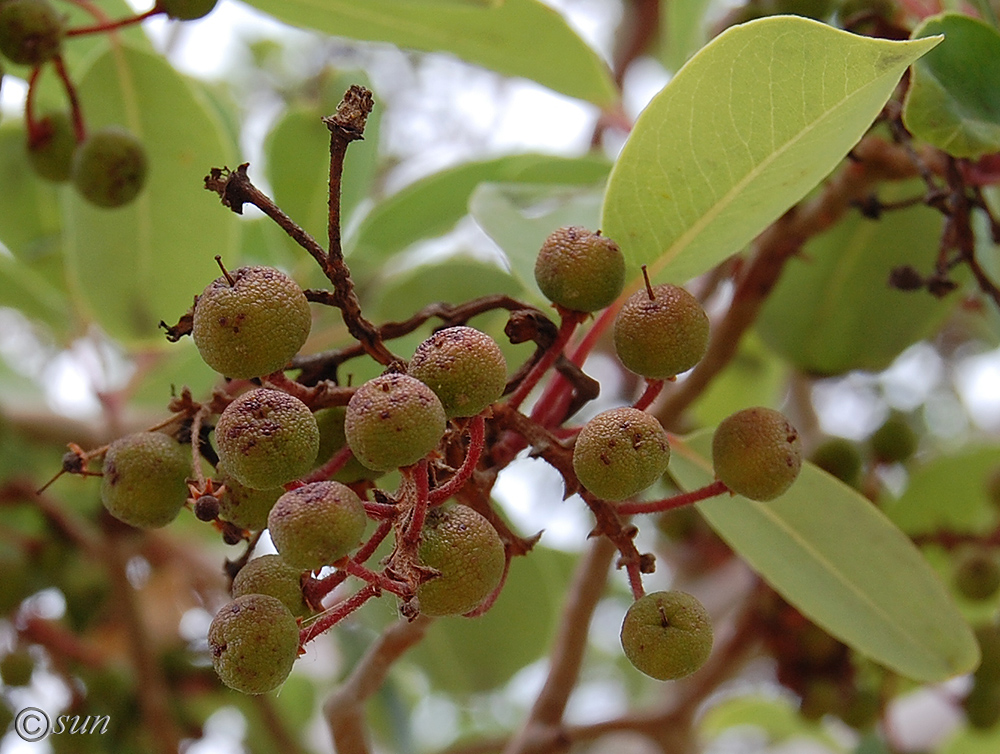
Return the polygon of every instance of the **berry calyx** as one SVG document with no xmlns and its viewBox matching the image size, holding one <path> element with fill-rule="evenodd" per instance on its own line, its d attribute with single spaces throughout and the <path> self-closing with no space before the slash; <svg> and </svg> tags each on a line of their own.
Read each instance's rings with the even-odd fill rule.
<svg viewBox="0 0 1000 754">
<path fill-rule="evenodd" d="M 446 422 L 445 413 L 440 401 L 430 388 L 412 376 L 392 373 L 375 378 L 360 386 L 348 404 L 345 419 L 345 432 L 348 443 L 357 459 L 368 468 L 379 471 L 387 471 L 416 463 L 436 447 L 444 433 Z"/>
<path fill-rule="evenodd" d="M 75 129 L 69 114 L 64 112 L 57 112 L 46 116 L 37 122 L 35 131 L 28 135 L 27 149 L 29 161 L 36 174 L 48 181 L 57 182 L 65 182 L 70 178 L 74 153 L 77 145 Z"/>
<path fill-rule="evenodd" d="M 275 597 L 261 594 L 249 594 L 237 598 L 223 607 L 215 616 L 208 631 L 208 640 L 214 669 L 224 683 L 235 690 L 252 695 L 266 693 L 280 686 L 288 676 L 298 654 L 299 644 L 299 632 L 296 620 L 286 606 Z"/>
<path fill-rule="evenodd" d="M 300 476 L 312 468 L 318 450 L 319 434 L 316 422 L 310 410 L 300 399 L 283 392 L 262 387 L 243 394 L 229 404 L 220 416 L 215 431 L 216 442 L 220 459 L 230 474 L 243 484 L 254 489 L 263 490 L 280 486 Z"/>
<path fill-rule="evenodd" d="M 279 486 L 257 489 L 248 486 L 239 481 L 229 470 L 225 462 L 220 461 L 216 468 L 216 480 L 226 487 L 218 498 L 218 512 L 221 517 L 242 529 L 257 531 L 266 528 L 268 515 L 277 500 L 284 492 L 283 487 Z"/>
<path fill-rule="evenodd" d="M 111 126 L 92 133 L 79 147 L 74 154 L 71 176 L 75 188 L 84 199 L 97 206 L 105 208 L 116 208 L 132 202 L 144 186 L 148 170 L 148 166 L 145 149 L 137 138 L 122 128 Z"/>
<path fill-rule="evenodd" d="M 765 407 L 755 407 L 739 411 L 723 420 L 717 428 L 713 437 L 713 461 L 716 477 L 735 493 L 753 500 L 766 501 L 776 498 L 786 491 L 797 477 L 801 467 L 801 450 L 798 432 L 780 412 Z"/>
<path fill-rule="evenodd" d="M 430 387 L 438 397 L 448 417 L 465 417 L 477 415 L 502 395 L 507 379 L 506 361 L 497 343 L 483 332 L 467 326 L 457 326 L 440 330 L 418 346 L 409 364 L 408 373 Z"/>
<path fill-rule="evenodd" d="M 486 518 L 466 505 L 434 507 L 428 512 L 422 532 L 418 553 L 421 564 L 437 570 L 441 575 L 420 585 L 417 591 L 420 613 L 432 616 L 459 615 L 475 609 L 500 584 L 506 561 L 503 543 L 496 531 Z"/>
<path fill-rule="evenodd" d="M 46 0 L 8 0 L 0 4 L 0 52 L 11 61 L 18 64 L 36 66 L 48 61 L 60 52 L 65 31 L 63 19 L 53 4 Z"/>
<path fill-rule="evenodd" d="M 283 368 L 305 343 L 311 328 L 311 314 L 308 302 L 301 288 L 294 280 L 275 268 L 263 266 L 240 267 L 218 278 L 208 285 L 197 300 L 193 314 L 192 336 L 202 358 L 214 370 L 228 377 L 246 379 L 267 375 Z"/>
<path fill-rule="evenodd" d="M 586 423 L 577 438 L 573 455 L 573 466 L 580 483 L 596 496 L 609 500 L 621 500 L 632 496 L 648 487 L 666 471 L 670 456 L 667 434 L 657 420 L 649 414 L 630 407 L 624 407 L 602 412 Z"/>
<path fill-rule="evenodd" d="M 624 618 L 620 636 L 624 653 L 634 667 L 649 676 L 659 680 L 676 680 L 692 674 L 702 666 L 710 655 L 713 643 L 713 632 L 709 613 L 693 595 L 678 591 L 662 591 L 645 595 L 631 605 Z"/>
<path fill-rule="evenodd" d="M 338 482 L 322 481 L 305 485 L 285 493 L 279 498 L 268 516 L 268 528 L 273 543 L 284 561 L 298 570 L 314 570 L 340 559 L 358 546 L 366 524 L 365 509 L 359 497 L 348 487 Z"/>
<path fill-rule="evenodd" d="M 250 594 L 262 594 L 271 596 L 280 600 L 295 617 L 305 616 L 309 611 L 303 597 L 301 586 L 301 571 L 289 565 L 277 554 L 267 554 L 249 561 L 237 574 L 233 581 L 232 592 L 234 598 Z"/>
<path fill-rule="evenodd" d="M 617 316 L 613 332 L 615 348 L 621 363 L 629 370 L 649 379 L 668 379 L 695 366 L 705 353 L 708 345 L 710 327 L 707 315 L 698 300 L 683 288 L 668 284 L 661 284 L 638 291 L 627 300 Z"/>
<path fill-rule="evenodd" d="M 156 8 L 164 12 L 169 18 L 177 20 L 192 20 L 204 17 L 217 5 L 218 0 L 157 0 Z"/>
<path fill-rule="evenodd" d="M 550 301 L 571 310 L 591 312 L 607 307 L 619 296 L 624 286 L 625 274 L 625 258 L 616 242 L 580 226 L 570 226 L 558 229 L 548 236 L 540 249 L 534 270 L 535 278 L 540 290 Z"/>
<path fill-rule="evenodd" d="M 191 457 L 189 451 L 170 436 L 157 432 L 139 432 L 118 439 L 109 446 L 104 457 L 101 490 L 102 503 L 111 515 L 129 525 L 141 528 L 156 528 L 164 526 L 175 519 L 186 501 L 189 493 L 186 481 L 191 469 Z"/>
</svg>

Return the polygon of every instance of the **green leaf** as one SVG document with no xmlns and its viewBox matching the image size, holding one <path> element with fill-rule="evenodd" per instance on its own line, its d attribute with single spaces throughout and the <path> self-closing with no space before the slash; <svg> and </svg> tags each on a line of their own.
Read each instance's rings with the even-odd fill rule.
<svg viewBox="0 0 1000 754">
<path fill-rule="evenodd" d="M 487 7 L 435 0 L 250 0 L 249 4 L 291 25 L 354 39 L 387 42 L 400 47 L 426 51 L 449 52 L 464 60 L 508 75 L 528 78 L 561 93 L 607 107 L 616 101 L 617 93 L 607 65 L 569 26 L 558 12 L 538 0 L 510 0 Z"/>
<path fill-rule="evenodd" d="M 802 17 L 773 16 L 730 28 L 697 53 L 642 112 L 610 176 L 601 223 L 605 233 L 619 243 L 633 274 L 645 263 L 657 279 L 683 282 L 705 271 L 743 247 L 826 176 L 865 132 L 892 92 L 906 66 L 935 45 L 941 38 L 899 42 L 856 36 Z"/>
<path fill-rule="evenodd" d="M 890 519 L 906 533 L 913 536 L 944 530 L 986 535 L 997 525 L 997 513 L 988 496 L 987 476 L 1000 465 L 1000 446 L 987 446 L 968 450 L 958 454 L 940 457 L 911 471 L 908 487 L 899 499 L 887 503 L 885 510 Z"/>
<path fill-rule="evenodd" d="M 24 315 L 44 322 L 57 332 L 62 332 L 68 329 L 70 322 L 70 314 L 66 299 L 62 292 L 37 273 L 27 264 L 0 253 L 0 306 L 17 308 Z"/>
<path fill-rule="evenodd" d="M 219 253 L 230 266 L 236 262 L 237 219 L 203 188 L 203 178 L 213 166 L 232 164 L 233 148 L 214 110 L 198 88 L 184 78 L 161 57 L 123 46 L 99 56 L 80 78 L 78 88 L 82 101 L 100 103 L 87 118 L 91 130 L 110 124 L 120 124 L 140 138 L 146 149 L 150 167 L 146 187 L 132 204 L 111 211 L 90 205 L 71 191 L 66 201 L 66 253 L 71 277 L 95 319 L 111 335 L 128 342 L 150 341 L 167 345 L 156 328 L 159 320 L 175 320 L 190 307 L 193 299 L 218 273 L 213 257 Z"/>
<path fill-rule="evenodd" d="M 974 158 L 1000 150 L 1000 93 L 995 85 L 1000 76 L 1000 34 L 989 25 L 964 15 L 945 13 L 927 19 L 913 31 L 912 39 L 945 34 L 945 41 L 914 65 L 912 77 L 903 108 L 903 121 L 910 133 L 955 157 Z"/>
<path fill-rule="evenodd" d="M 971 670 L 979 660 L 978 644 L 945 588 L 913 543 L 864 497 L 807 462 L 789 492 L 768 503 L 754 502 L 738 496 L 714 498 L 696 505 L 713 529 L 785 599 L 827 632 L 869 658 L 905 676 L 923 682 L 939 681 Z M 675 444 L 670 472 L 685 491 L 700 487 L 712 481 L 711 432 L 704 431 Z"/>
<path fill-rule="evenodd" d="M 5 123 L 0 129 L 0 193 L 3 197 L 3 209 L 0 213 L 0 241 L 18 259 L 27 262 L 49 254 L 58 254 L 62 222 L 59 213 L 59 186 L 36 177 L 28 161 L 25 146 L 26 134 L 21 124 Z"/>
<path fill-rule="evenodd" d="M 611 165 L 601 157 L 562 158 L 538 154 L 522 154 L 485 161 L 468 163 L 429 176 L 406 187 L 378 205 L 364 218 L 358 230 L 349 241 L 350 254 L 369 260 L 382 260 L 420 240 L 441 235 L 450 230 L 458 220 L 467 214 L 470 196 L 476 187 L 485 182 L 518 182 L 522 183 L 591 185 L 603 181 Z"/>
<path fill-rule="evenodd" d="M 955 735 L 939 748 L 940 754 L 995 754 L 1000 748 L 1000 727 L 995 727 L 988 730 L 980 730 L 968 727 L 957 731 Z"/>
<path fill-rule="evenodd" d="M 699 49 L 704 45 L 707 37 L 707 22 L 705 16 L 711 0 L 688 0 L 684 2 L 671 2 L 666 5 L 666 20 L 661 25 L 661 39 L 662 51 L 660 57 L 663 64 L 669 71 L 676 71 Z"/>
<path fill-rule="evenodd" d="M 934 270 L 943 220 L 939 212 L 920 204 L 909 208 L 885 212 L 878 220 L 867 219 L 854 210 L 825 232 L 808 241 L 801 254 L 790 260 L 760 313 L 756 329 L 766 344 L 801 370 L 811 374 L 834 375 L 857 369 L 877 371 L 886 368 L 908 346 L 934 332 L 958 303 L 959 292 L 939 299 L 924 291 L 901 291 L 888 285 L 889 274 L 896 266 L 911 265 L 921 272 Z M 926 186 L 919 180 L 884 186 L 879 199 L 892 201 L 922 196 Z"/>
<path fill-rule="evenodd" d="M 740 340 L 739 350 L 727 366 L 710 384 L 694 405 L 693 410 L 700 425 L 715 425 L 733 413 L 750 405 L 769 405 L 780 398 L 787 386 L 787 367 L 773 354 L 766 349 L 756 335 L 752 332 Z"/>
</svg>

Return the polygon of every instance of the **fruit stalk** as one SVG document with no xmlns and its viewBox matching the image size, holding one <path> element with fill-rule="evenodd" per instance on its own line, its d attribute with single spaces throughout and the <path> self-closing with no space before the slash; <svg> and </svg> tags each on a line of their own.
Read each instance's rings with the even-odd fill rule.
<svg viewBox="0 0 1000 754">
<path fill-rule="evenodd" d="M 723 482 L 716 480 L 708 485 L 692 491 L 654 501 L 642 502 L 621 503 L 617 505 L 618 512 L 623 515 L 662 512 L 685 506 L 716 496 L 730 491 Z"/>
<path fill-rule="evenodd" d="M 457 493 L 471 476 L 478 462 L 485 444 L 485 418 L 481 415 L 477 415 L 469 422 L 469 431 L 470 443 L 463 464 L 447 482 L 429 493 L 429 502 L 431 506 L 438 505 Z"/>
</svg>

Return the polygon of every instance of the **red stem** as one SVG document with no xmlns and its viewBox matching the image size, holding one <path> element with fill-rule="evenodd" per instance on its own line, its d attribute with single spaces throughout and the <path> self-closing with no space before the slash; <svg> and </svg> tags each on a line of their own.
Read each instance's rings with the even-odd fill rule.
<svg viewBox="0 0 1000 754">
<path fill-rule="evenodd" d="M 383 589 L 404 598 L 411 596 L 408 588 L 403 584 L 371 570 L 365 567 L 348 556 L 337 566 L 349 574 L 359 578 L 378 588 Z"/>
<path fill-rule="evenodd" d="M 86 130 L 82 112 L 82 108 L 74 85 L 65 66 L 62 55 L 58 55 L 53 58 L 53 61 L 57 74 L 62 82 L 71 106 L 71 116 L 73 121 L 76 140 L 78 144 L 83 142 L 86 137 Z"/>
<path fill-rule="evenodd" d="M 376 550 L 392 529 L 393 523 L 391 520 L 385 520 L 380 522 L 374 533 L 353 556 L 353 560 L 357 563 L 364 563 Z"/>
<path fill-rule="evenodd" d="M 633 599 L 637 600 L 643 597 L 645 593 L 641 577 L 641 573 L 638 561 L 632 560 L 627 563 L 626 568 L 629 580 L 630 587 L 633 595 Z"/>
<path fill-rule="evenodd" d="M 371 584 L 367 584 L 356 593 L 333 608 L 314 622 L 300 631 L 300 648 L 320 635 L 363 605 L 367 600 L 379 594 L 379 589 Z"/>
<path fill-rule="evenodd" d="M 399 514 L 399 507 L 393 504 L 364 501 L 365 512 L 369 518 L 377 520 L 392 520 Z"/>
<path fill-rule="evenodd" d="M 353 453 L 349 446 L 346 445 L 335 453 L 330 459 L 307 476 L 302 478 L 303 483 L 309 483 L 327 480 L 344 467 L 349 460 L 353 457 Z"/>
<path fill-rule="evenodd" d="M 36 66 L 32 70 L 29 76 L 28 83 L 28 89 L 25 104 L 25 117 L 29 143 L 33 142 L 37 138 L 38 124 L 35 114 L 35 108 L 34 104 L 37 81 L 41 71 L 41 66 Z"/>
<path fill-rule="evenodd" d="M 525 378 L 511 395 L 507 404 L 513 409 L 518 409 L 522 403 L 563 351 L 578 324 L 586 317 L 586 313 L 569 310 L 560 309 L 562 320 L 557 338 L 534 366 Z"/>
<path fill-rule="evenodd" d="M 665 380 L 661 379 L 657 380 L 650 379 L 646 379 L 646 387 L 643 393 L 636 402 L 633 407 L 639 410 L 645 410 L 653 403 L 664 387 Z"/>
<path fill-rule="evenodd" d="M 431 506 L 438 505 L 457 493 L 471 476 L 479 460 L 485 444 L 485 418 L 481 414 L 473 417 L 469 425 L 470 445 L 462 465 L 451 479 L 441 486 L 429 492 L 429 502 Z"/>
<path fill-rule="evenodd" d="M 102 20 L 98 23 L 90 26 L 68 29 L 65 33 L 65 37 L 71 37 L 97 33 L 103 33 L 115 31 L 121 28 L 140 23 L 151 17 L 166 12 L 157 7 L 155 7 L 143 13 L 113 21 L 109 20 Z"/>
<path fill-rule="evenodd" d="M 413 475 L 416 491 L 416 498 L 414 503 L 412 516 L 408 524 L 404 537 L 405 543 L 412 544 L 418 541 L 425 519 L 429 501 L 429 479 L 426 459 L 422 459 L 418 464 L 404 469 L 402 473 Z"/>
<path fill-rule="evenodd" d="M 703 500 L 729 492 L 729 488 L 721 481 L 717 480 L 706 486 L 686 493 L 682 493 L 668 498 L 647 502 L 619 503 L 616 507 L 617 512 L 623 515 L 662 512 L 698 502 Z"/>
</svg>

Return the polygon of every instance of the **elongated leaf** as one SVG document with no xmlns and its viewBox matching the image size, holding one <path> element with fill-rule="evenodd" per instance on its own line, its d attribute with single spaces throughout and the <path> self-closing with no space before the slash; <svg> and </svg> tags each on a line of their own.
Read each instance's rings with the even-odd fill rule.
<svg viewBox="0 0 1000 754">
<path fill-rule="evenodd" d="M 449 231 L 459 219 L 467 214 L 470 195 L 479 184 L 487 182 L 510 182 L 591 185 L 604 179 L 610 167 L 607 161 L 599 157 L 563 158 L 537 154 L 523 154 L 480 162 L 468 163 L 430 176 L 406 187 L 373 209 L 350 240 L 350 253 L 368 260 L 385 258 L 422 239 L 435 237 Z"/>
<path fill-rule="evenodd" d="M 575 34 L 556 11 L 538 0 L 510 0 L 484 7 L 468 3 L 443 3 L 437 0 L 248 0 L 250 4 L 289 24 L 330 34 L 355 39 L 387 42 L 404 48 L 451 53 L 462 59 L 508 75 L 528 78 L 554 90 L 604 107 L 613 104 L 617 96 L 608 68 L 593 49 Z"/>
<path fill-rule="evenodd" d="M 218 273 L 213 257 L 220 253 L 228 264 L 236 262 L 237 219 L 204 189 L 203 178 L 212 166 L 232 164 L 233 149 L 214 111 L 198 91 L 161 57 L 126 47 L 101 55 L 81 77 L 78 88 L 83 101 L 102 103 L 87 120 L 91 130 L 111 123 L 124 126 L 142 140 L 150 164 L 146 187 L 132 204 L 111 210 L 91 206 L 73 192 L 68 195 L 66 245 L 70 275 L 95 319 L 112 335 L 126 341 L 150 341 L 166 344 L 156 329 L 160 319 L 176 321 L 191 305 L 193 299 Z"/>
<path fill-rule="evenodd" d="M 913 33 L 913 39 L 944 33 L 946 41 L 915 64 L 903 111 L 903 119 L 906 126 L 914 135 L 956 157 L 973 158 L 1000 150 L 1000 95 L 996 83 L 1000 75 L 1000 36 L 995 29 L 978 20 L 954 13 L 946 13 L 926 19 Z"/>
<path fill-rule="evenodd" d="M 907 292 L 888 286 L 891 269 L 906 264 L 924 272 L 934 269 L 943 221 L 939 212 L 922 205 L 885 213 L 879 220 L 870 220 L 855 211 L 804 246 L 803 253 L 790 261 L 764 307 L 756 326 L 763 340 L 779 354 L 805 372 L 824 375 L 840 374 L 854 369 L 879 370 L 886 368 L 905 348 L 934 332 L 956 305 L 959 293 L 938 299 L 923 291 Z M 886 202 L 922 196 L 925 185 L 920 180 L 885 186 L 879 197 Z"/>
<path fill-rule="evenodd" d="M 43 321 L 55 331 L 60 332 L 68 328 L 70 317 L 68 303 L 61 291 L 36 273 L 28 264 L 0 253 L 0 305 L 18 309 L 25 316 Z"/>
<path fill-rule="evenodd" d="M 20 124 L 6 123 L 0 129 L 0 194 L 3 208 L 0 212 L 0 241 L 18 258 L 24 261 L 31 261 L 42 255 L 58 252 L 61 227 L 58 198 L 59 190 L 57 185 L 38 178 L 31 169 L 25 150 L 26 133 Z"/>
<path fill-rule="evenodd" d="M 730 28 L 696 54 L 642 113 L 611 174 L 605 199 L 602 229 L 620 244 L 633 273 L 644 263 L 657 278 L 681 282 L 705 271 L 743 247 L 827 175 L 861 137 L 892 92 L 905 67 L 940 41 L 939 37 L 902 43 L 856 36 L 801 17 L 773 16 Z"/>
<path fill-rule="evenodd" d="M 861 653 L 907 677 L 924 682 L 938 681 L 971 670 L 979 660 L 978 644 L 946 590 L 912 542 L 864 497 L 807 462 L 791 490 L 779 498 L 764 504 L 737 496 L 716 498 L 698 504 L 698 508 L 715 531 L 788 601 L 828 632 Z M 711 481 L 711 432 L 702 432 L 677 445 L 671 461 L 671 473 L 684 489 L 694 489 Z"/>
</svg>

